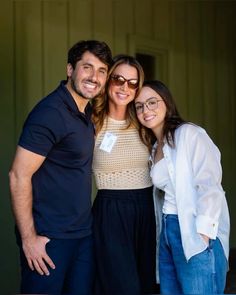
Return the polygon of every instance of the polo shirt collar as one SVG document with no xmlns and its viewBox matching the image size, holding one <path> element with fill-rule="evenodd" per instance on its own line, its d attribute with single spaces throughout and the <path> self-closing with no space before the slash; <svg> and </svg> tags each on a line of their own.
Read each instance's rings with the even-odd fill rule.
<svg viewBox="0 0 236 295">
<path fill-rule="evenodd" d="M 85 119 L 90 119 L 92 112 L 92 107 L 90 103 L 89 102 L 85 108 L 85 112 L 84 113 L 80 112 L 77 106 L 75 101 L 65 85 L 67 82 L 66 80 L 62 80 L 58 88 L 59 93 L 61 93 L 61 97 L 63 101 L 67 106 L 69 110 L 77 116 L 81 117 Z"/>
</svg>

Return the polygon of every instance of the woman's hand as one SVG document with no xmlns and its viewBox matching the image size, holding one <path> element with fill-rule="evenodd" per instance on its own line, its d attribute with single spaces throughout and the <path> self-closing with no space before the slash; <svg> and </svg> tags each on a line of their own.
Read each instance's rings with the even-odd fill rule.
<svg viewBox="0 0 236 295">
<path fill-rule="evenodd" d="M 209 244 L 209 237 L 203 234 L 200 234 L 206 243 L 208 246 Z"/>
</svg>

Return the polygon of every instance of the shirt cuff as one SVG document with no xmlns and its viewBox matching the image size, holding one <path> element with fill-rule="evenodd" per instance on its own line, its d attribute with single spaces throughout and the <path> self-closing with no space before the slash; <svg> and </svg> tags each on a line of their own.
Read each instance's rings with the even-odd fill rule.
<svg viewBox="0 0 236 295">
<path fill-rule="evenodd" d="M 219 223 L 213 219 L 207 216 L 202 215 L 198 215 L 196 218 L 196 227 L 197 231 L 199 234 L 203 234 L 207 236 L 211 239 L 216 239 L 217 234 L 218 230 L 218 227 Z"/>
</svg>

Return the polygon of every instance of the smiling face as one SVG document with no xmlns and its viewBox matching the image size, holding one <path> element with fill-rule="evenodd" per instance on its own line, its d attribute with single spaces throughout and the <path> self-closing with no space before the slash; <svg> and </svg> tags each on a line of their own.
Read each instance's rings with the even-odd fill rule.
<svg viewBox="0 0 236 295">
<path fill-rule="evenodd" d="M 79 97 L 83 99 L 92 99 L 100 95 L 105 85 L 107 77 L 108 66 L 101 61 L 93 54 L 87 51 L 83 55 L 81 60 L 76 63 L 75 69 L 74 70 L 71 64 L 67 64 L 67 69 L 68 83 L 67 81 L 68 88 L 77 98 Z"/>
<path fill-rule="evenodd" d="M 148 128 L 152 129 L 155 134 L 162 134 L 162 130 L 164 125 L 165 118 L 167 109 L 165 103 L 160 95 L 155 91 L 151 88 L 147 86 L 144 86 L 135 100 L 135 105 L 137 117 L 141 124 Z"/>
<path fill-rule="evenodd" d="M 126 64 L 120 64 L 113 71 L 111 76 L 115 77 L 119 77 L 120 76 L 124 83 L 122 85 L 118 85 L 122 83 L 117 83 L 117 81 L 111 79 L 109 83 L 108 91 L 109 101 L 109 105 L 111 106 L 120 107 L 125 106 L 125 107 L 135 98 L 136 90 L 131 84 L 135 84 L 136 81 L 137 83 L 137 88 L 138 86 L 138 74 L 137 69 L 133 66 Z"/>
</svg>

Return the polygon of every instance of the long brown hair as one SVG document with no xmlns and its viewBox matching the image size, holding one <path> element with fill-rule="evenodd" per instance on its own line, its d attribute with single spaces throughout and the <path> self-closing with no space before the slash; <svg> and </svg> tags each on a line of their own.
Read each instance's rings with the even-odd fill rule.
<svg viewBox="0 0 236 295">
<path fill-rule="evenodd" d="M 135 95 L 136 97 L 141 90 L 144 79 L 144 73 L 142 67 L 139 63 L 134 57 L 127 55 L 122 54 L 114 57 L 113 60 L 113 64 L 108 74 L 108 78 L 106 86 L 106 90 L 104 96 L 95 98 L 92 100 L 93 112 L 92 119 L 95 125 L 96 135 L 102 128 L 109 112 L 109 106 L 108 101 L 109 99 L 108 94 L 108 90 L 110 83 L 110 78 L 116 67 L 122 64 L 127 64 L 136 68 L 138 73 L 138 80 L 139 84 Z M 126 117 L 127 125 L 127 129 L 132 125 L 138 128 L 138 122 L 136 117 L 133 103 L 132 102 L 127 105 Z"/>
<path fill-rule="evenodd" d="M 186 122 L 180 115 L 177 109 L 176 103 L 175 102 L 170 91 L 164 83 L 158 80 L 144 81 L 143 87 L 148 87 L 154 90 L 158 94 L 160 95 L 164 102 L 166 106 L 166 113 L 163 130 L 163 137 L 171 147 L 174 147 L 175 145 L 174 135 L 175 131 L 178 127 Z M 150 152 L 153 145 L 156 140 L 155 136 L 151 129 L 144 126 L 139 123 L 139 134 L 142 141 L 149 149 Z"/>
</svg>

